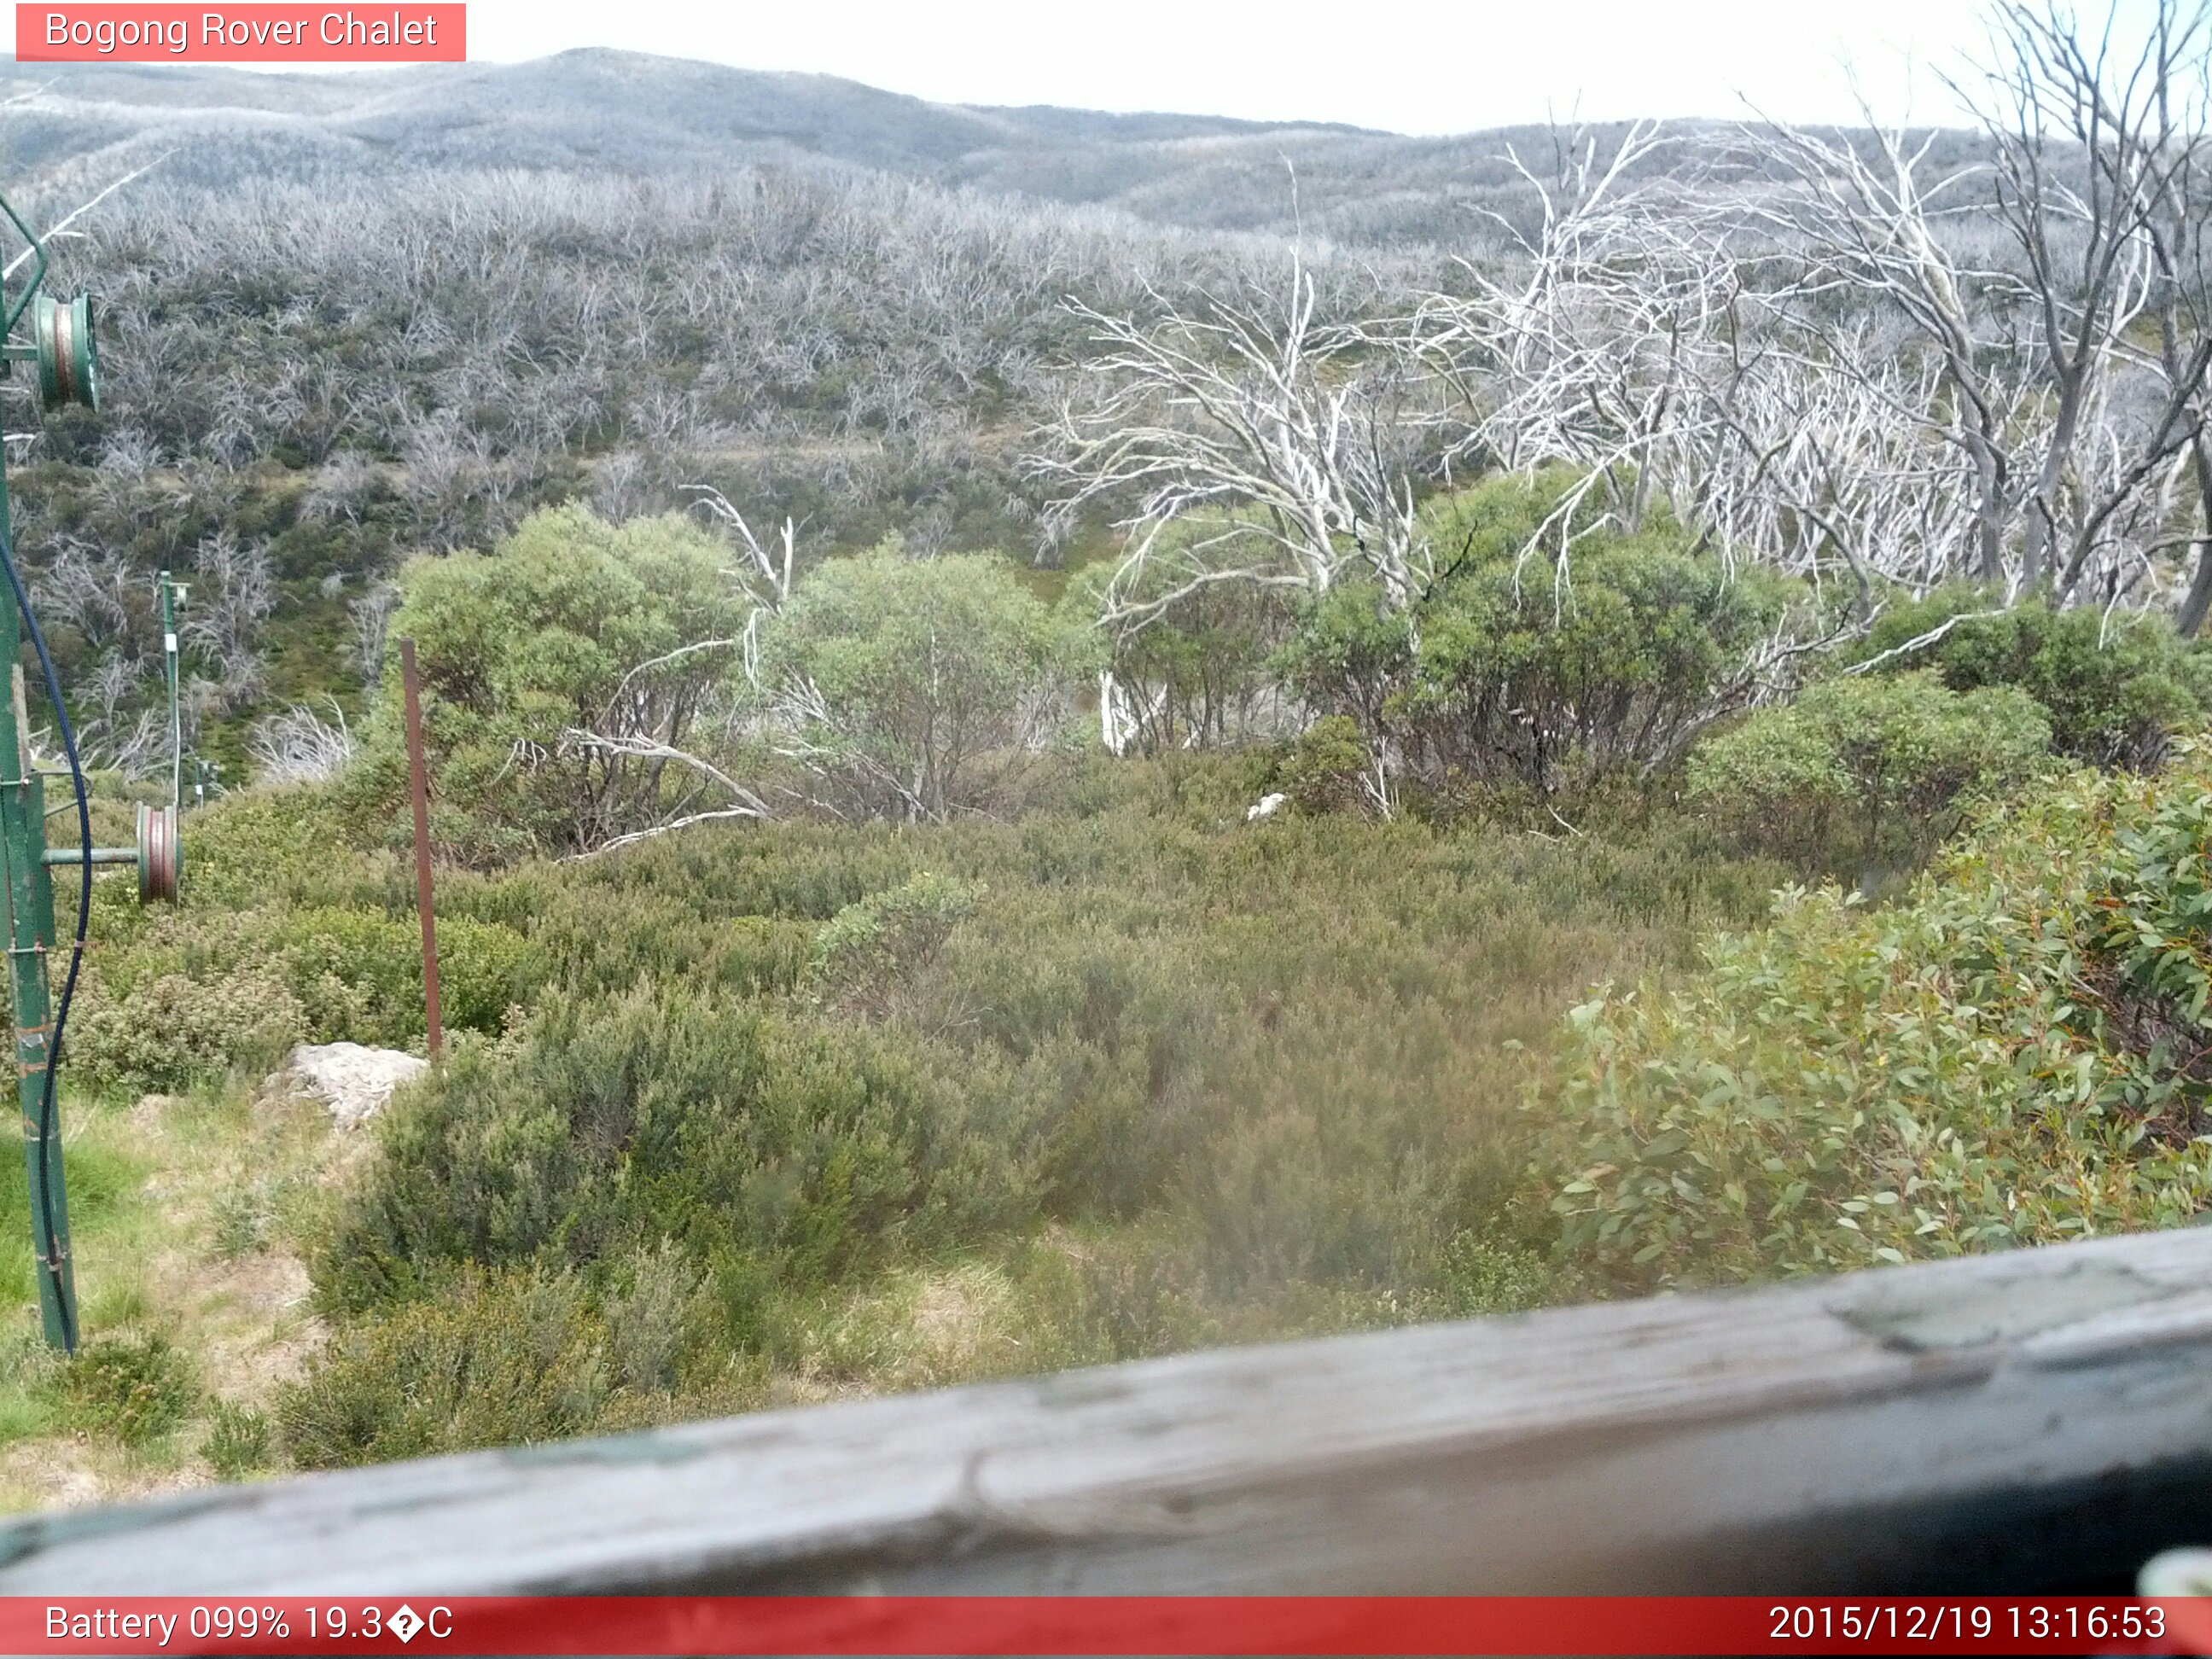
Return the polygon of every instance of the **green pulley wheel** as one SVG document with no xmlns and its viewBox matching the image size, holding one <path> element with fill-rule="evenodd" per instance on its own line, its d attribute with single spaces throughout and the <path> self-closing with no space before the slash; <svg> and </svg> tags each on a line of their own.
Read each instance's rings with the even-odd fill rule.
<svg viewBox="0 0 2212 1659">
<path fill-rule="evenodd" d="M 41 399 L 49 410 L 74 403 L 98 410 L 97 362 L 91 299 L 87 294 L 64 302 L 40 293 L 33 302 L 33 324 Z"/>
<path fill-rule="evenodd" d="M 140 902 L 173 902 L 178 898 L 183 859 L 175 806 L 153 807 L 141 803 L 137 809 L 137 865 Z"/>
</svg>

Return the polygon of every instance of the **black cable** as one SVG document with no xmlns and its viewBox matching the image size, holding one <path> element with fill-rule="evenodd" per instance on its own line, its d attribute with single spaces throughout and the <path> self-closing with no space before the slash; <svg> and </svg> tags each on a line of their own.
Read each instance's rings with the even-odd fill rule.
<svg viewBox="0 0 2212 1659">
<path fill-rule="evenodd" d="M 46 1221 L 46 1270 L 52 1284 L 62 1325 L 65 1352 L 75 1354 L 78 1339 L 63 1277 L 59 1240 L 51 1206 L 50 1152 L 63 1040 L 86 943 L 93 885 L 92 836 L 87 787 L 71 722 L 62 696 L 58 678 L 15 560 L 11 534 L 0 527 L 0 571 L 3 571 L 40 663 L 49 702 L 57 720 L 71 775 L 81 831 L 81 884 L 74 945 L 62 994 L 55 1009 L 39 1118 L 38 1192 Z M 27 779 L 30 756 L 19 757 Z"/>
</svg>

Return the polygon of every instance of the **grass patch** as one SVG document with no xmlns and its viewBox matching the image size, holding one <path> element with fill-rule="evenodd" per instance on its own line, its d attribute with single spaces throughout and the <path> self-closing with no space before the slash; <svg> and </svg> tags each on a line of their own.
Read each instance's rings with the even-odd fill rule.
<svg viewBox="0 0 2212 1659">
<path fill-rule="evenodd" d="M 48 1352 L 40 1334 L 22 1180 L 0 1182 L 0 1215 L 21 1233 L 0 1255 L 12 1277 L 15 1316 L 0 1347 L 0 1508 L 17 1509 L 151 1494 L 213 1478 L 241 1478 L 282 1464 L 261 1407 L 320 1339 L 299 1252 L 329 1196 L 322 1182 L 341 1146 L 319 1107 L 219 1086 L 190 1096 L 65 1099 L 66 1163 L 83 1344 L 73 1362 Z"/>
</svg>

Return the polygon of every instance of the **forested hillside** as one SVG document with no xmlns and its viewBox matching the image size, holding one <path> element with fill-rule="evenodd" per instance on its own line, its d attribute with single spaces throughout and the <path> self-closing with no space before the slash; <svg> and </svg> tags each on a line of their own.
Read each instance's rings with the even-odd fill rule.
<svg viewBox="0 0 2212 1659">
<path fill-rule="evenodd" d="M 41 191 L 93 188 L 158 155 L 170 179 L 188 186 L 223 188 L 267 182 L 388 181 L 395 173 L 542 171 L 672 180 L 761 166 L 848 174 L 863 171 L 1060 204 L 1114 208 L 1158 225 L 1285 233 L 1301 221 L 1308 233 L 1363 245 L 1452 240 L 1518 183 L 1504 144 L 1548 142 L 1540 131 L 1492 131 L 1478 100 L 1469 102 L 1466 137 L 1428 140 L 1322 124 L 1257 124 L 1196 114 L 1114 114 L 1048 107 L 982 108 L 935 104 L 824 76 L 775 74 L 612 51 L 577 51 L 521 65 L 431 65 L 335 76 L 259 75 L 189 65 L 9 65 L 0 84 L 15 100 L 0 109 L 0 143 Z M 1294 204 L 1285 169 L 1295 168 L 1301 188 Z"/>
<path fill-rule="evenodd" d="M 1432 140 L 1185 118 L 939 107 L 844 83 L 601 54 L 330 81 L 96 69 L 28 86 L 0 121 L 49 222 L 121 179 L 57 244 L 57 286 L 100 296 L 105 407 L 24 420 L 9 455 L 21 549 L 112 823 L 166 784 L 155 571 L 185 575 L 185 745 L 222 768 L 214 800 L 186 815 L 184 902 L 143 911 L 104 884 L 70 1054 L 70 1174 L 88 1345 L 64 1364 L 23 1325 L 0 1368 L 0 1483 L 27 1504 L 519 1441 L 1241 1340 L 1848 1267 L 2196 1219 L 2212 1192 L 2207 1116 L 2212 592 L 2212 159 L 2198 88 L 2212 16 L 2174 4 L 2130 67 L 2069 55 L 2066 17 L 2010 7 L 1960 133 L 1632 127 Z M 449 1052 L 366 1123 L 340 1124 L 284 1078 L 297 1043 L 426 1047 L 395 642 L 419 652 Z"/>
</svg>

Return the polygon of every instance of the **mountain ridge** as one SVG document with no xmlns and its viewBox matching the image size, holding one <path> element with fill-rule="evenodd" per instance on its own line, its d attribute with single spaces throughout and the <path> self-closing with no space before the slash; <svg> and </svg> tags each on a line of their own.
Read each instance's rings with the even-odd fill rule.
<svg viewBox="0 0 2212 1659">
<path fill-rule="evenodd" d="M 1520 129 L 1424 138 L 1321 121 L 1261 122 L 1215 115 L 940 103 L 828 75 L 754 70 L 605 48 L 581 48 L 517 64 L 410 65 L 347 74 L 261 74 L 216 65 L 1 64 L 0 154 L 10 188 L 56 201 L 88 193 L 131 167 L 162 155 L 164 177 L 207 188 L 416 170 L 540 170 L 662 177 L 776 165 L 874 171 L 945 186 L 1124 210 L 1149 222 L 1212 230 L 1308 230 L 1357 241 L 1415 240 L 1441 233 L 1455 198 L 1506 182 L 1498 153 Z"/>
</svg>

